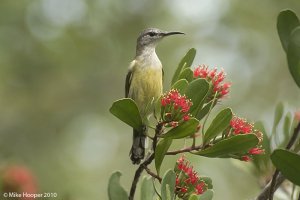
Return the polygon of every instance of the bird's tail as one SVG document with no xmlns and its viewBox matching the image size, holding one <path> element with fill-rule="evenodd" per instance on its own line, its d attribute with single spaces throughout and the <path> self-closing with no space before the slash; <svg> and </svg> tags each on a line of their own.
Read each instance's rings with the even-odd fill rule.
<svg viewBox="0 0 300 200">
<path fill-rule="evenodd" d="M 137 130 L 133 129 L 133 143 L 130 152 L 130 159 L 131 159 L 133 164 L 139 164 L 142 159 L 144 158 L 145 154 L 145 144 L 147 128 L 146 126 L 143 126 L 141 130 Z"/>
</svg>

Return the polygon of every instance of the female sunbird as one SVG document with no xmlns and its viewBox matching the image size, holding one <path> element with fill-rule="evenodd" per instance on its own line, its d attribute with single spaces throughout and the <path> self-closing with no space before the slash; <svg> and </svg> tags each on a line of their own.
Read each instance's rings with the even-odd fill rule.
<svg viewBox="0 0 300 200">
<path fill-rule="evenodd" d="M 153 110 L 152 106 L 152 102 L 160 97 L 162 93 L 163 89 L 163 70 L 161 62 L 158 57 L 155 51 L 155 48 L 158 42 L 163 38 L 167 36 L 178 34 L 185 34 L 181 32 L 170 32 L 164 31 L 154 28 L 148 28 L 141 32 L 137 39 L 136 51 L 136 55 L 134 59 L 131 63 L 129 67 L 128 73 L 126 77 L 125 90 L 125 97 L 133 99 L 136 103 L 139 109 L 140 114 L 143 119 L 147 119 L 151 115 Z M 145 155 L 145 141 L 146 137 L 147 129 L 146 125 L 144 125 L 138 130 L 133 129 L 133 143 L 130 152 L 130 157 L 133 164 L 139 164 Z"/>
</svg>

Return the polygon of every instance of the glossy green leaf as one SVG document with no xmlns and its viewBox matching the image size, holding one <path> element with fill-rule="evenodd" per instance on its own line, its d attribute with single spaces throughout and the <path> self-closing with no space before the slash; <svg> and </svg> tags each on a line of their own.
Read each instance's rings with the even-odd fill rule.
<svg viewBox="0 0 300 200">
<path fill-rule="evenodd" d="M 206 192 L 201 195 L 200 194 L 199 200 L 212 200 L 213 199 L 214 191 L 210 189 L 206 191 Z"/>
<path fill-rule="evenodd" d="M 275 149 L 271 156 L 271 159 L 276 168 L 280 170 L 283 175 L 292 182 L 297 185 L 300 186 L 300 155 L 297 154 L 286 150 L 281 149 L 277 149 L 276 151 Z"/>
<path fill-rule="evenodd" d="M 278 34 L 284 50 L 287 52 L 290 36 L 293 30 L 298 26 L 300 26 L 300 24 L 299 20 L 294 12 L 290 10 L 285 10 L 281 12 L 280 12 L 277 19 L 277 28 Z"/>
<path fill-rule="evenodd" d="M 198 195 L 194 194 L 190 195 L 188 200 L 198 200 Z"/>
<path fill-rule="evenodd" d="M 294 80 L 300 89 L 300 26 L 299 26 L 292 31 L 288 47 L 287 54 L 287 58 L 288 62 L 289 70 Z"/>
<path fill-rule="evenodd" d="M 150 176 L 144 176 L 141 183 L 141 198 L 139 199 L 148 200 L 153 200 L 153 199 L 155 192 L 154 187 L 153 189 L 153 184 L 152 177 Z"/>
<path fill-rule="evenodd" d="M 169 130 L 168 132 L 161 136 L 164 138 L 173 139 L 178 139 L 182 138 L 187 137 L 195 133 L 199 124 L 199 122 L 197 119 L 193 118 L 192 118 L 187 121 L 184 122 L 178 126 Z"/>
<path fill-rule="evenodd" d="M 155 157 L 155 166 L 158 174 L 159 174 L 161 165 L 165 156 L 165 154 L 168 150 L 172 143 L 172 139 L 166 139 L 168 138 L 164 139 L 163 139 L 159 141 L 157 147 L 156 146 Z"/>
<path fill-rule="evenodd" d="M 184 68 L 180 74 L 179 73 L 178 80 L 183 79 L 185 79 L 189 82 L 193 80 L 193 70 L 192 72 L 191 68 L 185 68 L 185 70 Z"/>
<path fill-rule="evenodd" d="M 196 79 L 189 83 L 185 93 L 187 97 L 187 98 L 191 99 L 191 100 L 193 104 L 190 109 L 190 113 L 195 116 L 196 116 L 199 111 L 202 107 L 204 103 L 205 99 L 206 96 L 209 89 L 209 85 L 207 81 L 204 79 L 199 79 L 201 78 L 197 79 Z"/>
<path fill-rule="evenodd" d="M 182 59 L 179 64 L 173 76 L 172 81 L 172 85 L 177 81 L 180 74 L 185 68 L 189 68 L 192 64 L 196 54 L 196 49 L 192 48 L 191 48 Z"/>
<path fill-rule="evenodd" d="M 132 99 L 128 98 L 124 98 L 119 100 L 118 100 L 113 103 L 110 109 L 110 112 L 119 119 L 135 129 L 139 130 L 142 126 L 142 119 L 139 112 L 138 108 L 136 104 Z"/>
<path fill-rule="evenodd" d="M 224 109 L 218 113 L 218 115 L 214 118 L 209 127 L 205 132 L 204 139 L 204 144 L 207 144 L 210 140 L 214 138 L 228 127 L 230 122 L 232 118 L 232 111 L 230 108 L 226 108 Z"/>
<path fill-rule="evenodd" d="M 225 157 L 229 155 L 229 154 L 233 154 L 247 151 L 251 148 L 255 147 L 258 143 L 259 142 L 257 137 L 253 134 L 247 134 L 243 135 L 239 135 L 233 136 L 227 139 L 222 140 L 218 142 L 212 146 L 205 149 L 197 152 L 193 152 L 193 154 L 199 155 L 207 157 Z"/>
<path fill-rule="evenodd" d="M 200 121 L 202 119 L 209 113 L 210 109 L 211 109 L 216 105 L 217 101 L 215 100 L 211 100 L 209 103 L 205 104 L 201 110 L 197 113 L 196 118 Z"/>
<path fill-rule="evenodd" d="M 185 91 L 188 85 L 188 81 L 185 79 L 181 79 L 179 80 L 173 84 L 172 89 L 176 89 L 180 92 L 179 93 L 183 94 Z"/>
<path fill-rule="evenodd" d="M 174 196 L 175 188 L 176 175 L 174 171 L 170 169 L 164 175 L 162 179 L 161 186 L 161 194 L 162 200 L 173 200 Z M 172 198 L 168 198 L 169 195 Z"/>
<path fill-rule="evenodd" d="M 122 172 L 117 171 L 112 174 L 109 180 L 108 188 L 108 192 L 109 200 L 128 200 L 128 196 L 126 191 L 124 189 L 120 184 L 120 178 L 122 174 L 120 173 Z"/>
</svg>

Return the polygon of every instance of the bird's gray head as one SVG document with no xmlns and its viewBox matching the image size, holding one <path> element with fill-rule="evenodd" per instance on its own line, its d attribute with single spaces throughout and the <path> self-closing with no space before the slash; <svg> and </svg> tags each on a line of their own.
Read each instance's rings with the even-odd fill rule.
<svg viewBox="0 0 300 200">
<path fill-rule="evenodd" d="M 167 36 L 178 34 L 184 34 L 184 33 L 176 31 L 169 32 L 165 31 L 155 28 L 149 28 L 144 30 L 140 33 L 140 34 L 137 40 L 137 49 L 141 49 L 145 47 L 155 47 L 158 41 Z"/>
</svg>

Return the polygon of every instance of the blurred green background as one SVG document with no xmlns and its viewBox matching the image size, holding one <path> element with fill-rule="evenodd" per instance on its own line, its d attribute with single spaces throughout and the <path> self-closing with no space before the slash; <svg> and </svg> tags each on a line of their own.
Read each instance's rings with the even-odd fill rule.
<svg viewBox="0 0 300 200">
<path fill-rule="evenodd" d="M 2 0 L 0 6 L 0 166 L 18 164 L 28 166 L 37 177 L 40 191 L 47 192 L 57 192 L 60 199 L 92 199 L 107 199 L 107 186 L 109 175 L 116 170 L 121 170 L 123 174 L 121 181 L 128 191 L 136 166 L 131 165 L 128 155 L 131 144 L 131 129 L 109 114 L 108 110 L 113 101 L 124 96 L 124 84 L 127 68 L 135 53 L 135 44 L 138 33 L 144 28 L 155 27 L 167 30 L 184 31 L 186 35 L 167 38 L 156 49 L 165 69 L 165 88 L 169 88 L 169 82 L 177 64 L 188 49 L 194 46 L 197 50 L 196 60 L 193 65 L 206 64 L 212 67 L 223 67 L 227 73 L 228 80 L 233 83 L 230 94 L 219 106 L 231 106 L 235 113 L 252 121 L 263 120 L 270 125 L 273 120 L 273 111 L 277 101 L 284 100 L 292 111 L 300 107 L 300 92 L 289 73 L 284 53 L 277 35 L 276 19 L 280 10 L 291 7 L 300 17 L 300 5 L 299 0 L 240 1 L 236 0 L 193 0 L 187 1 L 175 0 L 23 0 Z M 190 157 L 199 173 L 213 178 L 216 200 L 221 199 L 239 200 L 254 197 L 260 191 L 255 175 L 249 172 L 251 164 L 227 160 Z M 165 168 L 170 167 L 177 157 L 167 157 L 168 164 Z"/>
</svg>

